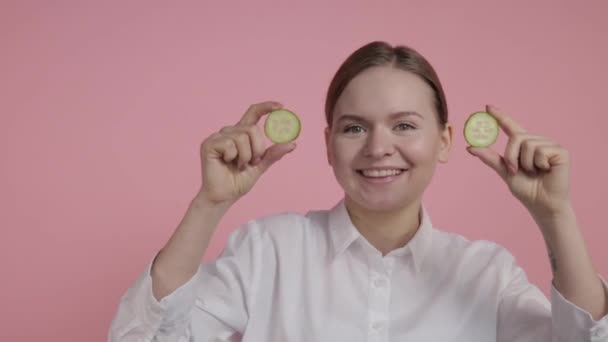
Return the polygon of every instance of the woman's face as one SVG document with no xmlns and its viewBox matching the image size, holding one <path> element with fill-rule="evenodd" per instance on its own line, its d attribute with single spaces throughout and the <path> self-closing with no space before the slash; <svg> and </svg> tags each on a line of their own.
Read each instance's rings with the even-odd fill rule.
<svg viewBox="0 0 608 342">
<path fill-rule="evenodd" d="M 446 162 L 451 144 L 451 129 L 449 125 L 444 129 L 440 127 L 433 102 L 434 96 L 432 89 L 419 77 L 412 73 L 391 67 L 382 66 L 368 69 L 357 76 L 350 82 L 336 103 L 332 126 L 326 129 L 326 139 L 328 160 L 338 181 L 344 190 L 348 201 L 354 201 L 360 206 L 370 210 L 385 211 L 401 209 L 419 200 L 433 175 L 437 162 Z"/>
</svg>

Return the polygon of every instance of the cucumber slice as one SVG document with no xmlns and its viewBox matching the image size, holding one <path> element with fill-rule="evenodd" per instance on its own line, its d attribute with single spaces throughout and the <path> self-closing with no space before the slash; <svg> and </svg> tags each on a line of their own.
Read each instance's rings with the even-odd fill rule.
<svg viewBox="0 0 608 342">
<path fill-rule="evenodd" d="M 292 142 L 299 136 L 301 129 L 301 123 L 297 115 L 290 111 L 283 109 L 279 109 L 268 114 L 265 122 L 264 129 L 266 136 L 273 142 L 279 144 Z"/>
<path fill-rule="evenodd" d="M 493 145 L 497 140 L 499 132 L 499 125 L 496 119 L 491 114 L 481 111 L 480 112 L 476 112 L 470 115 L 465 124 L 464 131 L 465 140 L 473 147 L 487 147 Z"/>
</svg>

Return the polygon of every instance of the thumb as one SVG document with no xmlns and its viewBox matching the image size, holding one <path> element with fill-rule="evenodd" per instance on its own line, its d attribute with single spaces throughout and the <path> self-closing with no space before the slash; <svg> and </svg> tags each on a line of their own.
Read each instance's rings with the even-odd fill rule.
<svg viewBox="0 0 608 342">
<path fill-rule="evenodd" d="M 288 144 L 276 144 L 272 146 L 267 149 L 258 165 L 261 172 L 264 172 L 271 166 L 285 155 L 293 151 L 296 147 L 296 143 L 292 143 Z"/>
<path fill-rule="evenodd" d="M 504 179 L 505 179 L 508 173 L 507 167 L 505 162 L 503 158 L 496 152 L 488 148 L 484 148 L 474 147 L 468 146 L 467 150 L 470 154 L 478 158 L 485 164 L 491 168 L 496 172 Z"/>
</svg>

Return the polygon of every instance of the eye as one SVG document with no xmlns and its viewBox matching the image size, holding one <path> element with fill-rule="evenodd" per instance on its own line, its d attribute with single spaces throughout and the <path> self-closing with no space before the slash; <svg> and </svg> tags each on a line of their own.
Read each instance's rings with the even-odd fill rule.
<svg viewBox="0 0 608 342">
<path fill-rule="evenodd" d="M 409 130 L 417 128 L 416 127 L 408 123 L 401 123 L 396 126 L 397 131 L 398 130 L 402 131 Z"/>
<path fill-rule="evenodd" d="M 360 133 L 364 132 L 364 128 L 362 126 L 358 125 L 350 125 L 346 127 L 345 127 L 343 131 L 345 133 Z"/>
</svg>

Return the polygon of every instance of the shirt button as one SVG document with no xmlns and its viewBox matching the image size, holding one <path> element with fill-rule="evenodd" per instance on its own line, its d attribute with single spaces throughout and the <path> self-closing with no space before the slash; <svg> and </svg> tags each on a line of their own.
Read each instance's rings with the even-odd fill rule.
<svg viewBox="0 0 608 342">
<path fill-rule="evenodd" d="M 593 331 L 592 335 L 594 336 L 592 337 L 598 338 L 602 336 L 604 332 L 604 330 L 600 327 L 599 327 L 594 330 L 596 331 Z"/>
<path fill-rule="evenodd" d="M 384 261 L 384 269 L 390 274 L 391 274 L 393 269 L 395 260 L 392 258 L 385 258 Z"/>
<path fill-rule="evenodd" d="M 386 325 L 382 322 L 375 322 L 374 324 L 373 322 L 372 328 L 376 333 L 382 332 L 385 326 Z"/>
<path fill-rule="evenodd" d="M 380 288 L 385 286 L 386 284 L 386 280 L 383 278 L 379 278 L 374 281 L 374 286 Z"/>
</svg>

